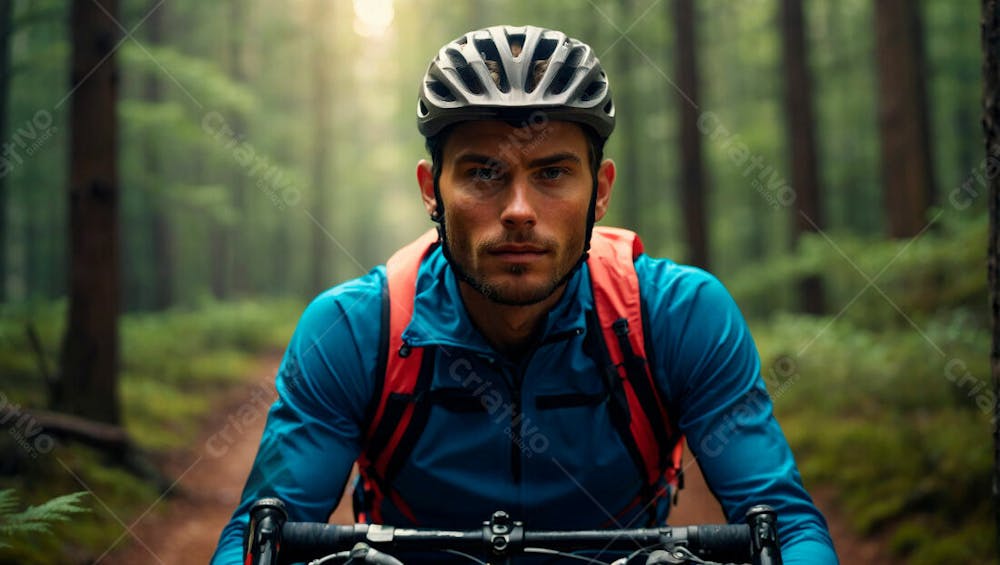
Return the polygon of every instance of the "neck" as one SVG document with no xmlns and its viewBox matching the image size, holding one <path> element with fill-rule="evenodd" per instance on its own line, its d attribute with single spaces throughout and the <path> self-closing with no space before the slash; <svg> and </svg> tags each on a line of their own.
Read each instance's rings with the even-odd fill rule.
<svg viewBox="0 0 1000 565">
<path fill-rule="evenodd" d="M 538 303 L 525 306 L 504 305 L 491 301 L 465 282 L 459 282 L 460 293 L 471 320 L 486 339 L 497 351 L 511 358 L 520 358 L 530 346 L 532 341 L 541 331 L 547 312 L 552 309 L 562 296 L 566 288 L 565 284 L 559 286 L 549 297 Z"/>
</svg>

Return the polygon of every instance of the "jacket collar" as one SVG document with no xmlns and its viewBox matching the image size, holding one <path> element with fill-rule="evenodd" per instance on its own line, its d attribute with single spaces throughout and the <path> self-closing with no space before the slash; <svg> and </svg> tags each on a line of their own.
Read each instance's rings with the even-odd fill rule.
<svg viewBox="0 0 1000 565">
<path fill-rule="evenodd" d="M 496 357 L 498 354 L 472 323 L 459 292 L 457 277 L 440 248 L 436 247 L 423 262 L 418 272 L 416 293 L 412 318 L 402 336 L 404 341 L 413 347 L 424 347 L 432 345 L 461 348 L 485 355 Z M 567 287 L 562 297 L 546 317 L 545 328 L 539 339 L 539 344 L 553 336 L 567 332 L 583 333 L 585 326 L 585 312 L 592 308 L 592 296 L 589 283 L 589 274 L 585 264 L 575 272 L 566 283 Z"/>
</svg>

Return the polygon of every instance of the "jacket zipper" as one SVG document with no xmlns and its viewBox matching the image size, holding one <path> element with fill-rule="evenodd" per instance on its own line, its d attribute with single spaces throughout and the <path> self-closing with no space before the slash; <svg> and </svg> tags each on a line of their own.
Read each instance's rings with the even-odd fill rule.
<svg viewBox="0 0 1000 565">
<path fill-rule="evenodd" d="M 570 339 L 584 333 L 580 327 L 555 334 L 544 340 L 523 358 L 517 369 L 516 378 L 508 378 L 511 394 L 511 420 L 510 429 L 511 445 L 510 458 L 512 478 L 515 484 L 520 484 L 522 478 L 523 432 L 523 421 L 522 388 L 525 375 L 531 359 L 541 346 Z M 505 370 L 508 376 L 513 376 L 509 371 Z"/>
<path fill-rule="evenodd" d="M 516 383 L 517 387 L 512 390 L 511 398 L 512 404 L 511 423 L 510 427 L 511 433 L 511 467 L 513 480 L 515 484 L 520 484 L 522 472 L 521 454 L 522 412 L 520 383 Z"/>
<path fill-rule="evenodd" d="M 515 484 L 520 484 L 522 476 L 522 467 L 521 454 L 523 414 L 522 405 L 522 387 L 527 365 L 526 361 L 515 369 L 508 363 L 501 361 L 500 369 L 509 388 L 510 394 L 509 436 L 510 440 L 510 466 L 512 478 Z"/>
</svg>

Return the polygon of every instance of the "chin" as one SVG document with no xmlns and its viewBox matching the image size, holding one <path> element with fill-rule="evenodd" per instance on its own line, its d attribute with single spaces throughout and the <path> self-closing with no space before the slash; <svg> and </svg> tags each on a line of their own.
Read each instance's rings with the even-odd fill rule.
<svg viewBox="0 0 1000 565">
<path fill-rule="evenodd" d="M 497 304 L 508 306 L 517 306 L 521 307 L 534 305 L 542 302 L 553 294 L 549 291 L 543 292 L 523 293 L 519 292 L 513 293 L 506 293 L 486 294 L 487 298 Z"/>
<path fill-rule="evenodd" d="M 556 290 L 555 279 L 548 279 L 544 281 L 528 280 L 527 276 L 516 277 L 523 280 L 510 280 L 506 276 L 507 280 L 489 280 L 474 286 L 487 298 L 495 303 L 512 306 L 527 306 L 539 303 L 550 297 Z"/>
</svg>

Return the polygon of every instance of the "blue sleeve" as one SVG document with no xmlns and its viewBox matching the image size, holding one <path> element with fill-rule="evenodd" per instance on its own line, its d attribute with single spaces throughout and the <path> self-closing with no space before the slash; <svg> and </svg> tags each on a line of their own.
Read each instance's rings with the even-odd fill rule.
<svg viewBox="0 0 1000 565">
<path fill-rule="evenodd" d="M 338 502 L 360 449 L 365 410 L 374 392 L 372 376 L 377 363 L 384 270 L 380 267 L 366 276 L 333 288 L 317 297 L 304 311 L 284 356 L 276 381 L 278 398 L 270 410 L 257 455 L 237 508 L 222 532 L 212 565 L 237 565 L 243 563 L 243 538 L 249 506 L 260 497 L 276 496 L 288 504 L 290 520 L 326 522 Z"/>
<path fill-rule="evenodd" d="M 705 271 L 643 256 L 636 263 L 641 289 L 648 312 L 653 351 L 654 372 L 711 490 L 719 501 L 730 522 L 741 522 L 747 509 L 756 504 L 768 504 L 776 509 L 785 565 L 825 565 L 838 563 L 825 520 L 804 488 L 790 448 L 772 412 L 772 403 L 760 374 L 760 359 L 748 328 L 736 304 L 721 283 Z"/>
</svg>

